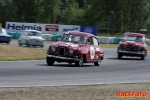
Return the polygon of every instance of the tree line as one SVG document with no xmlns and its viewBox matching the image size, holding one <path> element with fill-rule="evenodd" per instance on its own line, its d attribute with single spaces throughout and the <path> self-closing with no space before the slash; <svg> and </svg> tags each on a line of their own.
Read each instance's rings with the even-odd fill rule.
<svg viewBox="0 0 150 100">
<path fill-rule="evenodd" d="M 0 22 L 19 22 L 40 23 L 58 24 L 75 25 L 85 25 L 96 26 L 101 30 L 103 30 L 109 32 L 111 31 L 113 33 L 127 31 L 138 31 L 141 29 L 150 29 L 150 1 L 148 0 L 0 0 Z"/>
</svg>

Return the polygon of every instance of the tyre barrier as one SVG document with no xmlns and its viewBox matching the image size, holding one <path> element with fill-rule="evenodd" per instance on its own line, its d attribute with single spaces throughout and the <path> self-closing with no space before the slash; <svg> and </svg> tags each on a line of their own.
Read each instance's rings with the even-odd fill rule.
<svg viewBox="0 0 150 100">
<path fill-rule="evenodd" d="M 42 34 L 42 37 L 47 41 L 57 41 L 63 36 L 60 34 Z"/>
<path fill-rule="evenodd" d="M 42 37 L 47 41 L 51 41 L 52 39 L 52 34 L 42 34 Z"/>
<path fill-rule="evenodd" d="M 119 43 L 122 39 L 123 38 L 115 37 L 105 37 L 101 36 L 103 37 L 99 36 L 95 36 L 97 37 L 99 42 L 103 44 L 119 44 Z"/>
<path fill-rule="evenodd" d="M 7 34 L 12 36 L 12 39 L 19 39 L 20 35 L 20 33 L 18 32 L 7 32 Z"/>
</svg>

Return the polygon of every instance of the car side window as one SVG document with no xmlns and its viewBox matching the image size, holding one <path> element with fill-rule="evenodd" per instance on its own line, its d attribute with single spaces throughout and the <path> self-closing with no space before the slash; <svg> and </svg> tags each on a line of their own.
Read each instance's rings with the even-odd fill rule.
<svg viewBox="0 0 150 100">
<path fill-rule="evenodd" d="M 93 43 L 94 45 L 98 45 L 98 41 L 94 36 L 93 38 Z"/>
<path fill-rule="evenodd" d="M 91 36 L 89 39 L 88 37 L 87 44 L 92 45 L 93 45 L 93 41 Z"/>
<path fill-rule="evenodd" d="M 22 37 L 26 36 L 26 32 L 21 32 L 21 37 Z"/>
<path fill-rule="evenodd" d="M 2 32 L 3 34 L 7 34 L 7 31 L 6 30 L 2 28 Z"/>
</svg>

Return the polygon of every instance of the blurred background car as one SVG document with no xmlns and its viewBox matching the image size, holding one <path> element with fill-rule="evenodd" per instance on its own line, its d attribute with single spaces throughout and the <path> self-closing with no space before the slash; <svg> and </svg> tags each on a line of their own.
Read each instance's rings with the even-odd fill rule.
<svg viewBox="0 0 150 100">
<path fill-rule="evenodd" d="M 5 43 L 9 44 L 11 40 L 11 35 L 8 35 L 6 30 L 4 28 L 0 28 L 0 43 Z"/>
<path fill-rule="evenodd" d="M 19 47 L 20 46 L 24 45 L 29 46 L 39 46 L 44 47 L 44 45 L 45 39 L 43 39 L 42 34 L 40 31 L 32 30 L 25 30 L 21 32 L 20 37 L 18 40 Z"/>
<path fill-rule="evenodd" d="M 124 56 L 139 57 L 141 57 L 141 60 L 144 60 L 147 54 L 148 49 L 147 48 L 147 44 L 145 42 L 146 38 L 145 40 L 145 35 L 140 33 L 127 32 L 123 34 L 123 38 L 121 42 L 119 43 L 117 51 L 118 55 L 118 59 L 121 59 L 123 55 Z"/>
</svg>

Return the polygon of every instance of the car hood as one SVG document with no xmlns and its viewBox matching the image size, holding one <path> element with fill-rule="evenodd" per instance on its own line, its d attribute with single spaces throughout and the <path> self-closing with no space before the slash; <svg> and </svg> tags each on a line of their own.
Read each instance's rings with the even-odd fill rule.
<svg viewBox="0 0 150 100">
<path fill-rule="evenodd" d="M 50 45 L 53 46 L 61 46 L 71 48 L 78 48 L 79 46 L 80 45 L 75 43 L 69 42 L 57 42 Z"/>
<path fill-rule="evenodd" d="M 11 37 L 11 35 L 5 34 L 0 34 L 0 36 Z"/>
<path fill-rule="evenodd" d="M 39 36 L 29 36 L 30 39 L 35 39 L 44 40 L 43 37 Z"/>
<path fill-rule="evenodd" d="M 133 45 L 142 46 L 140 47 L 147 45 L 143 42 L 133 41 L 123 41 L 125 42 L 121 42 L 121 44 Z"/>
</svg>

